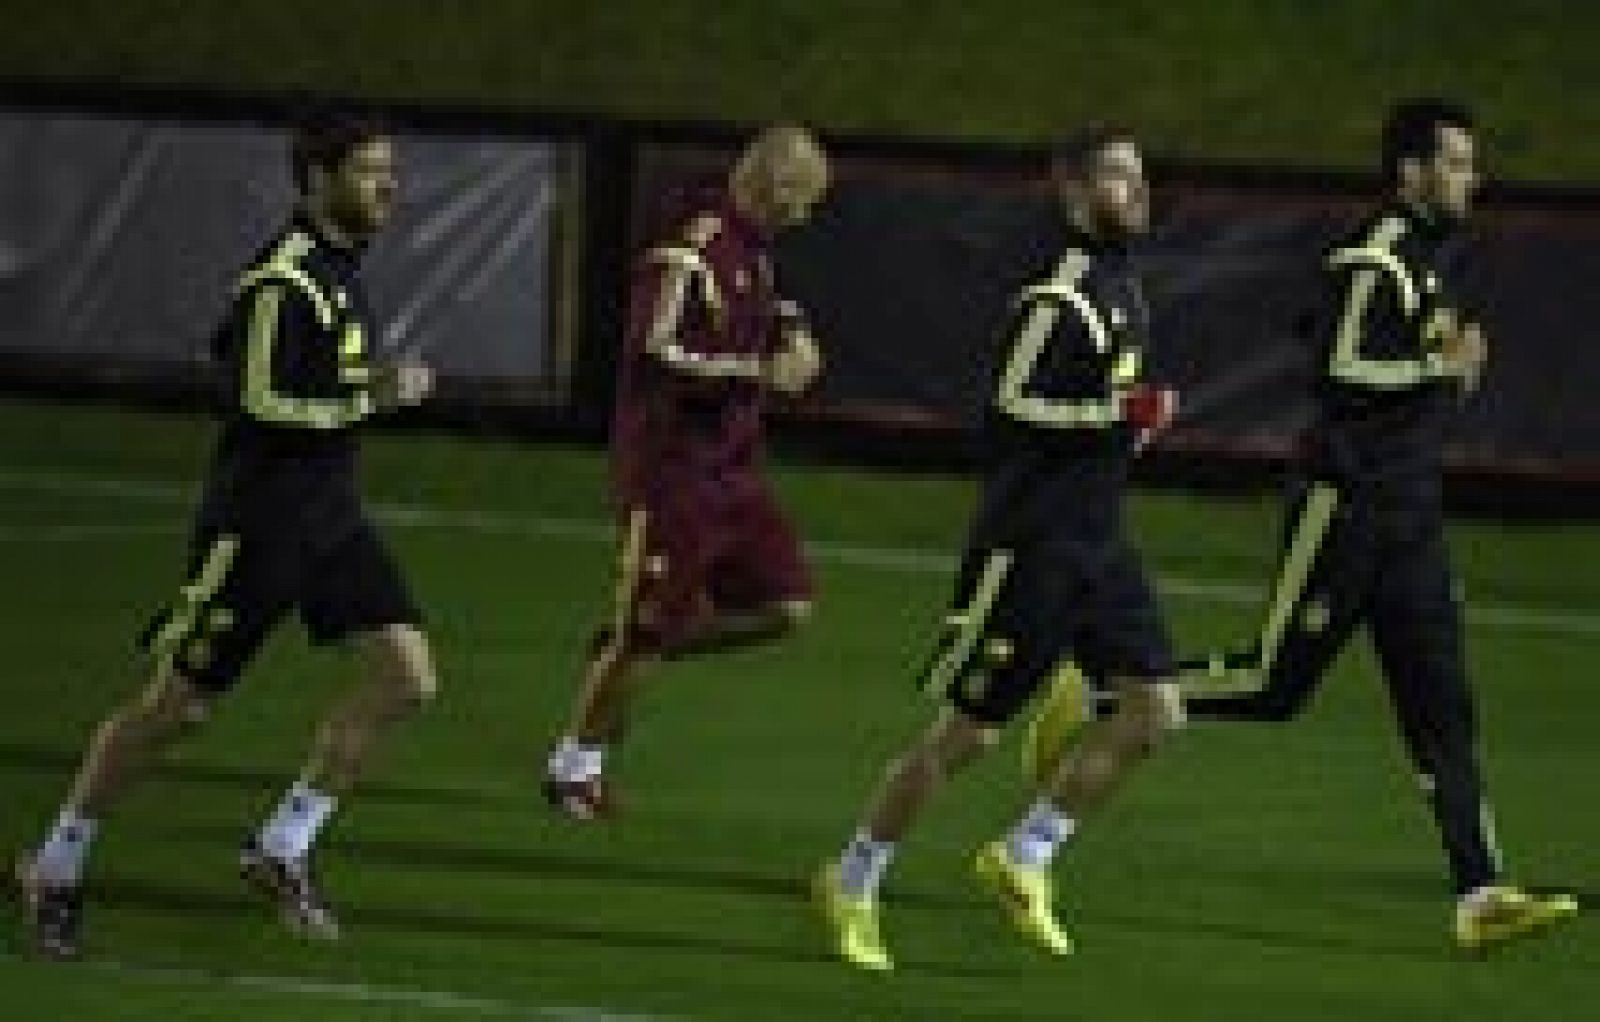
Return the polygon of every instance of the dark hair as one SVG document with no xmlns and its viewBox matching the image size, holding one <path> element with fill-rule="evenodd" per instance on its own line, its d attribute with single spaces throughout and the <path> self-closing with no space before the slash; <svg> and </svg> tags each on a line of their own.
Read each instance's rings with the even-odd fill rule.
<svg viewBox="0 0 1600 1022">
<path fill-rule="evenodd" d="M 1472 115 L 1465 106 L 1452 100 L 1436 98 L 1421 98 L 1402 101 L 1392 107 L 1384 124 L 1382 142 L 1381 169 L 1386 183 L 1392 185 L 1398 182 L 1400 163 L 1405 160 L 1425 161 L 1434 157 L 1439 150 L 1441 130 L 1448 126 L 1470 131 L 1473 127 Z"/>
<path fill-rule="evenodd" d="M 291 163 L 295 186 L 302 194 L 308 190 L 311 167 L 334 170 L 357 148 L 386 134 L 384 127 L 374 115 L 347 108 L 322 107 L 304 110 L 296 116 L 292 134 Z"/>
<path fill-rule="evenodd" d="M 1137 137 L 1129 130 L 1119 125 L 1096 123 L 1070 133 L 1055 144 L 1051 151 L 1052 170 L 1058 174 L 1073 178 L 1081 178 L 1091 168 L 1095 161 L 1106 148 L 1116 143 L 1135 142 Z"/>
</svg>

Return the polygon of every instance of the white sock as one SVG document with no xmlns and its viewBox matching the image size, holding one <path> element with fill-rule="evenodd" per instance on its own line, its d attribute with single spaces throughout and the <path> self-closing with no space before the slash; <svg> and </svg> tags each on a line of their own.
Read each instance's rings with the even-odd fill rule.
<svg viewBox="0 0 1600 1022">
<path fill-rule="evenodd" d="M 308 854 L 320 829 L 332 815 L 337 803 L 335 798 L 301 783 L 296 783 L 289 790 L 271 817 L 258 834 L 257 843 L 267 854 L 280 859 L 293 861 L 302 859 Z"/>
<path fill-rule="evenodd" d="M 1063 813 L 1048 799 L 1039 799 L 1006 838 L 1007 854 L 1013 863 L 1030 868 L 1039 868 L 1048 866 L 1061 846 L 1075 832 L 1077 824 L 1073 818 Z"/>
<path fill-rule="evenodd" d="M 1494 884 L 1480 886 L 1460 896 L 1457 903 L 1463 910 L 1472 911 L 1480 910 L 1489 903 L 1492 897 L 1498 892 Z"/>
<path fill-rule="evenodd" d="M 883 877 L 892 861 L 896 848 L 896 843 L 874 840 L 864 831 L 858 832 L 842 853 L 838 866 L 838 878 L 841 889 L 852 898 L 875 899 Z"/>
<path fill-rule="evenodd" d="M 97 821 L 80 815 L 73 809 L 63 809 L 46 839 L 35 853 L 32 864 L 33 873 L 39 879 L 52 884 L 75 886 L 80 882 L 85 859 L 97 827 Z"/>
<path fill-rule="evenodd" d="M 603 770 L 605 749 L 603 745 L 582 743 L 570 736 L 561 740 L 549 758 L 547 769 L 549 776 L 555 780 L 572 783 L 587 781 L 600 776 Z"/>
</svg>

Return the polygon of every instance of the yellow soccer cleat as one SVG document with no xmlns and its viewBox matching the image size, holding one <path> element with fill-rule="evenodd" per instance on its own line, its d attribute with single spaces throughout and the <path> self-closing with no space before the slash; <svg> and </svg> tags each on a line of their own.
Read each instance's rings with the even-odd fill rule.
<svg viewBox="0 0 1600 1022">
<path fill-rule="evenodd" d="M 1030 941 L 1052 955 L 1067 955 L 1073 953 L 1073 943 L 1054 917 L 1052 884 L 1047 868 L 1027 868 L 1011 862 L 1004 841 L 994 841 L 982 847 L 975 856 L 974 869 L 981 882 L 998 898 L 1014 926 Z"/>
<path fill-rule="evenodd" d="M 1044 784 L 1053 776 L 1064 752 L 1072 739 L 1093 716 L 1088 680 L 1074 663 L 1065 660 L 1054 672 L 1049 690 L 1040 706 L 1028 723 L 1022 751 L 1024 773 L 1034 784 Z"/>
<path fill-rule="evenodd" d="M 836 863 L 827 863 L 815 876 L 813 887 L 816 902 L 834 937 L 839 955 L 854 966 L 869 971 L 892 971 L 893 963 L 882 941 L 878 921 L 878 907 L 876 899 L 852 897 L 840 887 Z"/>
<path fill-rule="evenodd" d="M 1576 916 L 1580 910 L 1576 898 L 1566 894 L 1541 895 L 1527 892 L 1515 887 L 1497 886 L 1487 890 L 1481 900 L 1459 903 L 1454 922 L 1454 939 L 1462 950 L 1477 952 L 1518 937 L 1534 933 Z"/>
</svg>

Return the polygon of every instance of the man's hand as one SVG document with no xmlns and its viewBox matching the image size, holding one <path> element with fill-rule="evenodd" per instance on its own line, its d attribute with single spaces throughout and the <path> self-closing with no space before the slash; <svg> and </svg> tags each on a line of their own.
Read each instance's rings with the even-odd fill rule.
<svg viewBox="0 0 1600 1022">
<path fill-rule="evenodd" d="M 413 407 L 423 402 L 434 390 L 435 376 L 431 367 L 420 363 L 401 363 L 379 367 L 376 371 L 373 384 L 374 398 L 380 408 Z"/>
<path fill-rule="evenodd" d="M 823 358 L 814 337 L 805 329 L 793 329 L 785 333 L 787 346 L 772 356 L 768 361 L 765 381 L 769 387 L 781 393 L 792 396 L 804 393 L 813 385 L 823 368 Z"/>
<path fill-rule="evenodd" d="M 1467 323 L 1445 336 L 1440 352 L 1450 373 L 1460 379 L 1464 390 L 1471 394 L 1477 387 L 1488 358 L 1488 344 L 1486 335 L 1477 323 Z"/>
<path fill-rule="evenodd" d="M 1141 451 L 1161 432 L 1167 428 L 1176 416 L 1178 408 L 1178 393 L 1173 389 L 1140 384 L 1128 391 L 1123 400 L 1124 419 L 1135 429 L 1135 452 Z"/>
</svg>

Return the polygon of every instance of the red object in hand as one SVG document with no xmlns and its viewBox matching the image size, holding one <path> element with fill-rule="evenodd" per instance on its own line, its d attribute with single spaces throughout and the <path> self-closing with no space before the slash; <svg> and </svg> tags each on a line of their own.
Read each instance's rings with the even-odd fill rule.
<svg viewBox="0 0 1600 1022">
<path fill-rule="evenodd" d="M 1126 420 L 1138 430 L 1152 432 L 1165 428 L 1175 417 L 1178 405 L 1178 393 L 1170 388 L 1140 385 L 1131 389 L 1124 398 L 1124 415 Z"/>
</svg>

